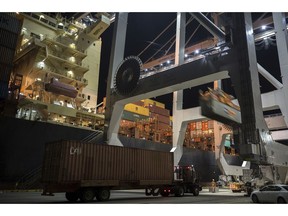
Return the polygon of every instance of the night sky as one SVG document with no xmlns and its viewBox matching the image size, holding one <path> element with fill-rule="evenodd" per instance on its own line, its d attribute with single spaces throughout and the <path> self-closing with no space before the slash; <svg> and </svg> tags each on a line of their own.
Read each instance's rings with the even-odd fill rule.
<svg viewBox="0 0 288 216">
<path fill-rule="evenodd" d="M 172 21 L 176 19 L 176 13 L 150 13 L 129 13 L 125 52 L 124 56 L 126 57 L 132 55 L 136 56 L 143 51 L 145 47 L 159 35 Z M 100 69 L 99 87 L 98 96 L 98 103 L 102 102 L 103 98 L 106 94 L 107 75 L 108 73 L 112 38 L 114 23 L 102 34 L 102 45 Z M 278 62 L 277 49 L 275 45 L 276 41 L 271 40 L 270 43 L 257 43 L 256 48 L 258 63 L 264 67 L 268 71 L 277 79 L 281 81 L 280 67 Z M 168 41 L 175 35 L 176 23 L 175 21 L 172 26 L 142 54 L 139 56 L 143 63 L 147 60 L 163 46 Z M 208 89 L 206 84 L 193 88 L 184 90 L 184 102 L 183 107 L 184 109 L 198 106 L 198 101 L 199 89 L 204 91 Z M 187 46 L 189 46 L 212 36 L 205 28 L 201 26 L 188 44 Z M 172 110 L 172 93 L 153 99 L 166 104 L 166 108 Z M 259 74 L 261 88 L 261 92 L 263 93 L 276 89 Z M 186 41 L 198 25 L 199 24 L 195 19 L 186 27 Z M 222 81 L 222 86 L 224 91 L 235 96 L 230 80 L 226 80 Z M 165 53 L 173 42 L 172 39 L 164 48 L 159 51 L 159 57 Z M 254 13 L 252 17 L 254 20 L 261 16 L 261 13 Z M 174 52 L 176 46 L 172 46 L 169 52 Z M 186 16 L 187 20 L 191 17 L 187 14 Z M 213 88 L 213 83 L 208 85 L 208 86 Z M 267 13 L 267 16 L 272 14 Z"/>
</svg>

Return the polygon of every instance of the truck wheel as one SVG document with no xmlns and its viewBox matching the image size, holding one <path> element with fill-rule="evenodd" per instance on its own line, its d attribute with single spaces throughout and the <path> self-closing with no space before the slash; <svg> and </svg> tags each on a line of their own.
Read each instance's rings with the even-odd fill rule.
<svg viewBox="0 0 288 216">
<path fill-rule="evenodd" d="M 181 186 L 177 186 L 179 187 L 176 187 L 175 191 L 175 195 L 176 197 L 180 197 L 184 196 L 184 188 Z"/>
<path fill-rule="evenodd" d="M 160 192 L 160 189 L 158 188 L 154 188 L 152 191 L 152 195 L 154 196 L 158 196 Z"/>
<path fill-rule="evenodd" d="M 99 201 L 105 201 L 109 200 L 110 196 L 110 190 L 108 189 L 101 188 L 103 189 L 99 189 L 96 193 L 96 199 Z"/>
<path fill-rule="evenodd" d="M 77 192 L 66 192 L 65 195 L 66 199 L 70 202 L 76 202 L 77 201 L 79 197 Z"/>
<path fill-rule="evenodd" d="M 146 188 L 145 191 L 145 195 L 148 196 L 152 195 L 152 189 L 150 188 Z"/>
<path fill-rule="evenodd" d="M 196 187 L 192 189 L 192 192 L 194 196 L 198 196 L 199 194 L 199 189 L 200 188 Z"/>
<path fill-rule="evenodd" d="M 95 193 L 93 189 L 89 188 L 85 188 L 87 189 L 82 189 L 79 196 L 81 202 L 89 202 L 93 201 L 94 197 L 95 197 Z"/>
</svg>

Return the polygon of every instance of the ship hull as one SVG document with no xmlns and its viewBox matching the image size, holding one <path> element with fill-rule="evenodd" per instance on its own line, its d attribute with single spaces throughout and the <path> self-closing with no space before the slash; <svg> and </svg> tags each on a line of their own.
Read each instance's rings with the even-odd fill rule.
<svg viewBox="0 0 288 216">
<path fill-rule="evenodd" d="M 33 170 L 39 170 L 42 164 L 44 155 L 44 149 L 45 143 L 60 140 L 82 140 L 94 132 L 93 130 L 83 129 L 55 124 L 46 122 L 34 121 L 5 117 L 1 117 L 0 120 L 1 139 L 0 164 L 0 189 L 15 189 L 22 178 L 29 173 L 33 173 Z M 211 182 L 212 179 L 218 179 L 218 176 L 222 174 L 216 163 L 215 154 L 214 152 L 188 148 L 184 148 L 184 153 L 180 161 L 179 165 L 192 164 L 197 171 L 200 182 Z M 169 152 L 172 148 L 172 144 L 165 144 L 144 140 L 119 136 L 120 141 L 122 142 L 124 147 L 132 147 L 146 149 Z M 241 160 L 236 156 L 227 156 L 226 160 L 232 165 L 241 165 Z M 39 179 L 41 176 L 41 171 L 38 175 Z"/>
<path fill-rule="evenodd" d="M 0 117 L 0 129 L 1 133 L 0 140 L 0 187 L 9 183 L 9 185 L 14 184 L 21 179 L 21 177 L 40 167 L 42 163 L 44 154 L 44 146 L 46 142 L 50 142 L 58 140 L 66 139 L 81 140 L 95 131 L 91 130 L 87 130 L 45 122 L 37 121 L 30 121 L 21 119 L 5 117 Z"/>
</svg>

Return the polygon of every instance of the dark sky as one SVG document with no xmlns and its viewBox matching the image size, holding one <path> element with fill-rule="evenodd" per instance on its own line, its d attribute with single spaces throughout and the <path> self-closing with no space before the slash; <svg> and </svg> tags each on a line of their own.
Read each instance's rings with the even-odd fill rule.
<svg viewBox="0 0 288 216">
<path fill-rule="evenodd" d="M 128 24 L 126 40 L 125 57 L 132 55 L 136 56 L 167 27 L 176 17 L 176 13 L 150 13 L 129 13 L 128 20 Z M 102 34 L 102 45 L 100 69 L 99 87 L 98 96 L 98 103 L 102 102 L 103 98 L 106 94 L 107 75 L 108 73 L 112 38 L 114 23 Z M 258 62 L 268 71 L 275 76 L 276 79 L 281 80 L 281 78 L 277 54 L 277 49 L 273 40 L 265 44 L 261 43 L 256 46 L 257 58 Z M 139 56 L 143 63 L 157 51 L 168 41 L 175 35 L 176 23 L 175 21 L 174 24 L 151 46 L 142 54 Z M 184 100 L 183 109 L 198 106 L 198 89 L 207 90 L 207 88 L 207 84 L 193 88 L 184 90 Z M 188 44 L 188 46 L 211 37 L 210 33 L 201 26 Z M 172 111 L 172 93 L 153 99 L 166 104 L 166 107 Z M 259 74 L 261 90 L 263 92 L 274 90 L 274 87 Z M 198 21 L 194 20 L 186 27 L 186 41 L 198 25 Z M 222 82 L 223 90 L 235 96 L 229 79 Z M 171 42 L 158 53 L 162 56 L 172 42 L 171 39 Z M 261 12 L 253 15 L 253 20 L 261 16 Z M 170 48 L 170 52 L 174 52 L 175 47 Z M 191 17 L 187 14 L 186 16 L 187 20 Z M 213 87 L 212 83 L 208 85 L 208 86 Z"/>
</svg>

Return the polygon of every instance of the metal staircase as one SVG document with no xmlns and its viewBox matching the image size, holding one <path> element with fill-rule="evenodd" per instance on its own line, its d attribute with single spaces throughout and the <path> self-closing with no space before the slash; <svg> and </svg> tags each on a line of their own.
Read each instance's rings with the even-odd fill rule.
<svg viewBox="0 0 288 216">
<path fill-rule="evenodd" d="M 41 178 L 42 166 L 40 166 L 28 172 L 17 181 L 16 184 L 15 189 L 18 190 L 23 190 L 40 189 L 41 187 L 41 182 L 40 184 Z"/>
</svg>

